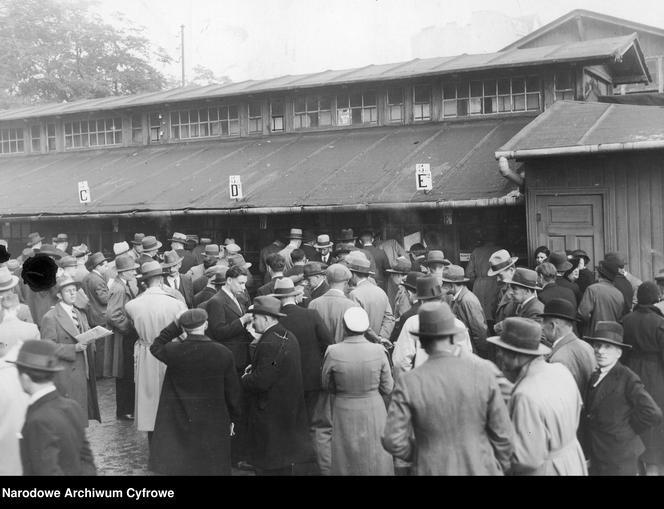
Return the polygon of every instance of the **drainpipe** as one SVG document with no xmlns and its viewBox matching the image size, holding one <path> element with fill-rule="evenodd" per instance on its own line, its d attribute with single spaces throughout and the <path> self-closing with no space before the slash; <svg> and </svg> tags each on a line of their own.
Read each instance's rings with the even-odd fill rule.
<svg viewBox="0 0 664 509">
<path fill-rule="evenodd" d="M 524 179 L 524 174 L 518 174 L 509 167 L 509 163 L 506 157 L 503 156 L 499 158 L 499 170 L 502 176 L 507 179 L 511 181 L 520 187 L 523 185 Z"/>
</svg>

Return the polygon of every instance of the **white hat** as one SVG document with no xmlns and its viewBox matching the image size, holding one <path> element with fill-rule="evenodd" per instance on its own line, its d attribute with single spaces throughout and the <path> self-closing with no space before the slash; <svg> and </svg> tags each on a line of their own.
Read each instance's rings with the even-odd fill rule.
<svg viewBox="0 0 664 509">
<path fill-rule="evenodd" d="M 129 244 L 125 241 L 118 243 L 114 243 L 113 247 L 113 251 L 116 256 L 119 255 L 126 253 L 130 250 Z"/>
<path fill-rule="evenodd" d="M 367 331 L 370 325 L 368 316 L 365 310 L 358 306 L 347 309 L 343 316 L 344 323 L 351 332 L 359 333 L 363 333 Z"/>
</svg>

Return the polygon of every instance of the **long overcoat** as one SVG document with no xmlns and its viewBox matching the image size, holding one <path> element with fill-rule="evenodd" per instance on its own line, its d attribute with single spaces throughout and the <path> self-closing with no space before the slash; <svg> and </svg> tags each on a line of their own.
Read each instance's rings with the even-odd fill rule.
<svg viewBox="0 0 664 509">
<path fill-rule="evenodd" d="M 624 298 L 622 293 L 609 282 L 603 280 L 589 286 L 584 293 L 580 301 L 578 309 L 578 317 L 582 320 L 584 327 L 584 335 L 591 336 L 598 321 L 612 321 L 619 322 L 623 316 L 624 306 Z"/>
<path fill-rule="evenodd" d="M 133 343 L 139 338 L 130 320 L 125 311 L 125 305 L 136 296 L 133 290 L 123 281 L 116 279 L 110 290 L 107 308 L 107 316 L 108 324 L 113 332 L 112 340 L 113 352 L 112 377 L 124 378 L 124 372 L 130 368 L 124 365 L 125 355 L 128 359 L 128 353 L 123 350 L 131 344 L 132 356 L 133 358 Z"/>
<path fill-rule="evenodd" d="M 125 305 L 125 311 L 130 318 L 140 338 L 135 344 L 135 376 L 136 398 L 135 422 L 139 431 L 153 431 L 161 390 L 166 369 L 166 365 L 153 356 L 149 350 L 154 340 L 168 324 L 174 321 L 178 313 L 187 309 L 185 304 L 161 288 L 157 287 L 152 287 Z"/>
<path fill-rule="evenodd" d="M 597 365 L 593 349 L 588 343 L 580 339 L 572 332 L 571 332 L 556 342 L 546 360 L 551 363 L 560 363 L 568 368 L 575 380 L 582 396 L 585 397 L 587 386 L 591 376 Z"/>
<path fill-rule="evenodd" d="M 343 316 L 346 310 L 357 305 L 357 304 L 345 296 L 342 291 L 335 289 L 330 289 L 325 294 L 310 302 L 308 308 L 317 311 L 320 315 L 334 339 L 335 343 L 343 341 L 344 335 Z"/>
<path fill-rule="evenodd" d="M 212 341 L 205 335 L 188 335 L 184 341 L 172 341 L 183 331 L 174 322 L 163 330 L 150 347 L 151 353 L 167 366 L 158 408 L 150 451 L 150 466 L 158 473 L 176 475 L 231 475 L 230 422 L 237 422 L 240 410 L 241 389 L 232 354 L 228 348 Z"/>
<path fill-rule="evenodd" d="M 233 300 L 223 288 L 205 303 L 205 309 L 207 310 L 209 327 L 207 333 L 210 338 L 225 345 L 233 353 L 236 370 L 242 373 L 249 362 L 249 343 L 254 339 L 242 324 L 240 319 L 246 310 L 242 302 L 238 300 L 240 307 Z"/>
<path fill-rule="evenodd" d="M 56 386 L 61 395 L 76 400 L 83 410 L 87 419 L 94 419 L 101 422 L 96 385 L 95 354 L 97 346 L 94 341 L 89 344 L 85 351 L 78 352 L 74 349 L 77 342 L 75 338 L 79 333 L 71 317 L 61 304 L 57 304 L 48 312 L 44 316 L 41 323 L 41 339 L 51 340 L 59 345 L 58 356 L 66 370 L 57 373 L 54 380 Z M 77 315 L 82 332 L 86 332 L 89 328 L 86 316 L 75 307 L 72 308 Z"/>
<path fill-rule="evenodd" d="M 654 306 L 637 305 L 634 311 L 623 319 L 624 335 L 624 342 L 633 346 L 626 360 L 626 365 L 640 377 L 645 387 L 660 408 L 664 411 L 664 316 L 660 310 Z M 647 430 L 641 437 L 646 448 L 643 458 L 647 463 L 664 464 L 664 423 Z"/>
<path fill-rule="evenodd" d="M 309 434 L 300 363 L 300 351 L 297 339 L 281 325 L 277 323 L 264 332 L 257 345 L 252 358 L 252 372 L 242 377 L 242 384 L 248 399 L 248 431 L 252 445 L 250 453 L 251 463 L 261 469 L 279 469 L 293 464 L 314 460 L 313 450 Z"/>
</svg>

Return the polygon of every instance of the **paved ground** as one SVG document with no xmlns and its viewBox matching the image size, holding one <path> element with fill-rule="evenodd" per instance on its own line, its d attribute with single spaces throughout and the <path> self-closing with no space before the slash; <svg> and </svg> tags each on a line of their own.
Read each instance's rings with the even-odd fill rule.
<svg viewBox="0 0 664 509">
<path fill-rule="evenodd" d="M 117 420 L 115 416 L 115 378 L 97 379 L 97 386 L 102 422 L 90 421 L 87 433 L 94 455 L 96 467 L 99 475 L 136 476 L 147 475 L 155 475 L 147 470 L 148 454 L 147 433 L 137 431 L 133 422 Z M 253 475 L 253 473 L 234 469 L 232 475 Z"/>
</svg>

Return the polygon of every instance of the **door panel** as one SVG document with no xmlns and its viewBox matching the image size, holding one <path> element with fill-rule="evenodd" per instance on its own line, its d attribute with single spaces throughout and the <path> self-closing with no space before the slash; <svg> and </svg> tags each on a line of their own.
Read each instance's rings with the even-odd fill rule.
<svg viewBox="0 0 664 509">
<path fill-rule="evenodd" d="M 591 264 L 604 256 L 603 200 L 601 195 L 536 195 L 537 245 L 545 245 L 552 251 L 560 251 L 582 249 L 587 252 L 591 260 Z"/>
</svg>

